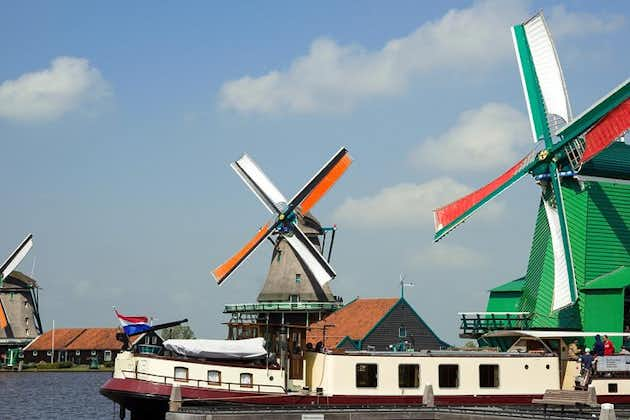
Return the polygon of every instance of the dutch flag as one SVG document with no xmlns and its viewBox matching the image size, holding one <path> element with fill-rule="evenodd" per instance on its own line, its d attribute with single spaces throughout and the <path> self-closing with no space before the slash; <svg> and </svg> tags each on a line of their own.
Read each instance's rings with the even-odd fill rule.
<svg viewBox="0 0 630 420">
<path fill-rule="evenodd" d="M 126 335 L 132 335 L 144 332 L 151 328 L 148 317 L 144 316 L 127 316 L 121 315 L 115 308 L 114 310 L 115 314 L 121 324 Z"/>
</svg>

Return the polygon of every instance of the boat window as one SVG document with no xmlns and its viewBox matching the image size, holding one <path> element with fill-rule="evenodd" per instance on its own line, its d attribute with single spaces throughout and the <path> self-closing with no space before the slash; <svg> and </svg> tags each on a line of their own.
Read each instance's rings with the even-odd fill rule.
<svg viewBox="0 0 630 420">
<path fill-rule="evenodd" d="M 174 379 L 177 381 L 188 381 L 188 368 L 182 367 L 175 367 L 174 370 Z"/>
<path fill-rule="evenodd" d="M 221 383 L 221 372 L 216 370 L 209 370 L 207 374 L 207 380 L 209 384 L 220 385 Z"/>
<path fill-rule="evenodd" d="M 104 353 L 104 361 L 107 362 L 111 361 L 112 357 L 112 354 L 111 350 L 105 350 Z"/>
<path fill-rule="evenodd" d="M 485 365 L 481 364 L 483 365 L 479 365 L 479 386 L 483 388 L 494 388 L 499 387 L 499 365 Z"/>
<path fill-rule="evenodd" d="M 449 365 L 439 365 L 439 387 L 444 388 L 457 388 L 459 385 L 459 379 L 458 375 L 459 367 L 458 365 L 447 364 Z"/>
<path fill-rule="evenodd" d="M 240 376 L 240 386 L 243 387 L 252 387 L 253 385 L 253 377 L 251 373 L 241 373 Z"/>
<path fill-rule="evenodd" d="M 356 387 L 377 387 L 377 364 L 356 364 Z"/>
<path fill-rule="evenodd" d="M 418 388 L 420 380 L 419 375 L 419 364 L 401 364 L 398 366 L 398 370 L 399 388 Z"/>
</svg>

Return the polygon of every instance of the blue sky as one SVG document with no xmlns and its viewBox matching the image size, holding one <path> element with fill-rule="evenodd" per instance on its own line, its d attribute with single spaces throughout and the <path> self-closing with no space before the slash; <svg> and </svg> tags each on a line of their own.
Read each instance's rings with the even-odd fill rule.
<svg viewBox="0 0 630 420">
<path fill-rule="evenodd" d="M 484 310 L 489 288 L 524 274 L 539 192 L 528 178 L 437 245 L 432 245 L 432 209 L 493 178 L 532 146 L 509 27 L 543 8 L 558 48 L 575 115 L 628 77 L 627 37 L 630 9 L 628 2 L 398 2 L 240 3 L 153 2 L 90 4 L 79 2 L 24 2 L 6 5 L 0 21 L 0 142 L 4 151 L 1 218 L 0 253 L 8 254 L 29 231 L 35 234 L 35 248 L 20 268 L 30 274 L 35 257 L 35 276 L 41 284 L 41 311 L 46 326 L 113 326 L 112 305 L 129 314 L 150 314 L 164 321 L 187 316 L 199 337 L 222 337 L 223 303 L 253 302 L 265 276 L 271 247 L 262 247 L 222 288 L 215 285 L 208 272 L 243 244 L 268 217 L 265 210 L 227 165 L 245 151 L 251 154 L 286 195 L 292 195 L 342 144 L 348 147 L 356 162 L 313 212 L 324 224 L 340 226 L 332 262 L 338 274 L 332 289 L 347 300 L 357 296 L 397 296 L 399 272 L 417 285 L 406 292 L 407 298 L 445 341 L 456 341 L 458 311 Z"/>
</svg>

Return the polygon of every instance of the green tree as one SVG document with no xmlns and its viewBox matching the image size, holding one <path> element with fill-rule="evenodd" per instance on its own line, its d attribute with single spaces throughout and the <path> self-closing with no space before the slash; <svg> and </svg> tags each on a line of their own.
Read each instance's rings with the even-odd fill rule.
<svg viewBox="0 0 630 420">
<path fill-rule="evenodd" d="M 195 337 L 194 333 L 190 327 L 186 325 L 177 325 L 179 326 L 170 327 L 163 330 L 160 334 L 164 340 L 171 339 L 194 339 Z"/>
</svg>

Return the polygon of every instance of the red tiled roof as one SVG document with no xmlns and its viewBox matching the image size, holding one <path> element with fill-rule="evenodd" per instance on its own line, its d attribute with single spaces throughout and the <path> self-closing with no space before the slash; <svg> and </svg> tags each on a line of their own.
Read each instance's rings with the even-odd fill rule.
<svg viewBox="0 0 630 420">
<path fill-rule="evenodd" d="M 322 320 L 315 323 L 311 324 L 311 328 L 307 333 L 306 342 L 314 345 L 318 342 L 323 340 L 323 329 L 324 325 L 334 324 L 334 326 L 326 327 L 326 342 L 324 343 L 327 348 L 335 348 L 343 338 L 347 336 L 356 340 L 363 339 L 366 335 L 385 315 L 399 300 L 399 298 L 360 298 L 350 303 Z"/>
<path fill-rule="evenodd" d="M 118 349 L 122 349 L 122 343 L 116 339 L 116 333 L 120 330 L 117 328 L 88 328 L 74 340 L 67 345 L 67 350 L 97 350 Z"/>
<path fill-rule="evenodd" d="M 117 328 L 60 328 L 54 330 L 54 346 L 56 351 L 63 350 L 107 350 L 122 349 L 122 343 L 116 340 L 116 333 L 120 330 Z M 49 330 L 34 340 L 23 350 L 28 351 L 34 350 L 43 351 L 51 349 L 53 336 L 53 330 Z"/>
</svg>

